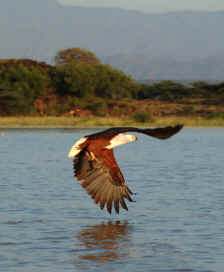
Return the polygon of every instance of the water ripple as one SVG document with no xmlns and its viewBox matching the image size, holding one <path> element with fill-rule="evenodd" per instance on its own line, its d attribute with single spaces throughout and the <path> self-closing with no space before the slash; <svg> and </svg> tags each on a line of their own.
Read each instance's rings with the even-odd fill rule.
<svg viewBox="0 0 224 272">
<path fill-rule="evenodd" d="M 224 197 L 223 178 L 224 174 L 223 139 L 224 129 L 205 128 L 203 129 L 185 129 L 181 133 L 167 141 L 159 141 L 140 135 L 138 143 L 130 146 L 124 146 L 115 150 L 115 155 L 130 188 L 135 192 L 135 203 L 129 203 L 129 212 L 122 211 L 120 215 L 109 215 L 97 207 L 73 177 L 72 161 L 67 158 L 67 152 L 74 141 L 92 131 L 88 129 L 81 130 L 75 129 L 30 129 L 5 129 L 6 137 L 1 137 L 1 149 L 0 156 L 4 157 L 0 164 L 1 181 L 0 188 L 0 255 L 1 271 L 7 272 L 16 271 L 49 272 L 78 271 L 116 271 L 129 272 L 134 271 L 143 272 L 147 271 L 160 272 L 223 272 Z"/>
</svg>

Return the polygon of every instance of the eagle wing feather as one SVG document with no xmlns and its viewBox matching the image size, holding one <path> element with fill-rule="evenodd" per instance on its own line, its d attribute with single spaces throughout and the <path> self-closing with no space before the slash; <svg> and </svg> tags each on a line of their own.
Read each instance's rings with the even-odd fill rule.
<svg viewBox="0 0 224 272">
<path fill-rule="evenodd" d="M 124 199 L 125 198 L 132 202 L 130 194 L 132 194 L 131 190 L 127 186 L 122 175 L 120 170 L 114 158 L 112 150 L 108 151 L 104 151 L 108 153 L 104 156 L 102 156 L 103 160 L 101 160 L 95 157 L 91 156 L 91 153 L 86 149 L 84 149 L 75 157 L 73 162 L 74 166 L 74 173 L 77 179 L 82 181 L 81 185 L 94 200 L 95 204 L 99 204 L 101 209 L 104 209 L 105 205 L 106 205 L 108 213 L 112 213 L 113 202 L 114 204 L 114 208 L 117 214 L 119 214 L 119 206 L 121 203 L 122 209 L 128 210 L 127 206 Z M 111 163 L 113 167 L 110 168 Z"/>
</svg>

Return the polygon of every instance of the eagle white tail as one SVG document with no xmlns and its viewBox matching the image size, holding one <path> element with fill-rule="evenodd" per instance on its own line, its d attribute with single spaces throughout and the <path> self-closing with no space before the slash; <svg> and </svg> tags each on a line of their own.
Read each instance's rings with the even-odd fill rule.
<svg viewBox="0 0 224 272">
<path fill-rule="evenodd" d="M 68 155 L 69 158 L 75 157 L 76 155 L 80 153 L 81 149 L 80 150 L 80 145 L 86 141 L 87 139 L 88 138 L 84 137 L 80 139 L 72 146 L 72 147 L 69 152 Z"/>
</svg>

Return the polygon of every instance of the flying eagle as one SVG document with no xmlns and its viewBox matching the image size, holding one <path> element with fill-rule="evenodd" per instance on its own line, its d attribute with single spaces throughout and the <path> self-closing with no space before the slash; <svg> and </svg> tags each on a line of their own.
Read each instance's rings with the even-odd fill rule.
<svg viewBox="0 0 224 272">
<path fill-rule="evenodd" d="M 135 132 L 140 133 L 160 139 L 166 139 L 177 133 L 182 129 L 183 125 L 176 125 L 178 126 L 150 129 L 151 128 L 143 129 L 132 127 L 116 127 L 107 129 L 107 130 L 86 136 L 78 140 L 72 147 L 67 157 L 73 158 L 74 174 L 77 179 L 82 181 L 81 185 L 94 200 L 95 203 L 100 205 L 100 209 L 104 209 L 105 204 L 107 206 L 107 210 L 110 214 L 112 210 L 112 205 L 114 202 L 114 208 L 117 214 L 119 213 L 119 208 L 120 204 L 126 211 L 128 209 L 124 199 L 126 199 L 133 203 L 131 196 L 133 193 L 128 187 L 114 156 L 113 149 L 114 147 L 137 140 L 136 136 L 124 134 L 122 133 L 131 132 Z"/>
</svg>

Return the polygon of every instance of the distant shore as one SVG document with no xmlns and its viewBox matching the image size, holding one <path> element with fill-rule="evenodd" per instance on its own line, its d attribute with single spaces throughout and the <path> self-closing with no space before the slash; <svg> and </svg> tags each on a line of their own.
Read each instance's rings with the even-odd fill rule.
<svg viewBox="0 0 224 272">
<path fill-rule="evenodd" d="M 0 128 L 12 127 L 16 127 L 20 128 L 25 127 L 42 127 L 46 128 L 59 127 L 101 127 L 124 126 L 141 126 L 148 127 L 166 126 L 179 124 L 183 124 L 187 127 L 224 127 L 224 119 L 220 118 L 208 120 L 201 117 L 193 116 L 185 117 L 173 116 L 157 118 L 153 120 L 145 122 L 135 122 L 133 119 L 125 117 L 126 118 L 112 117 L 75 117 L 55 117 L 0 117 Z"/>
</svg>

